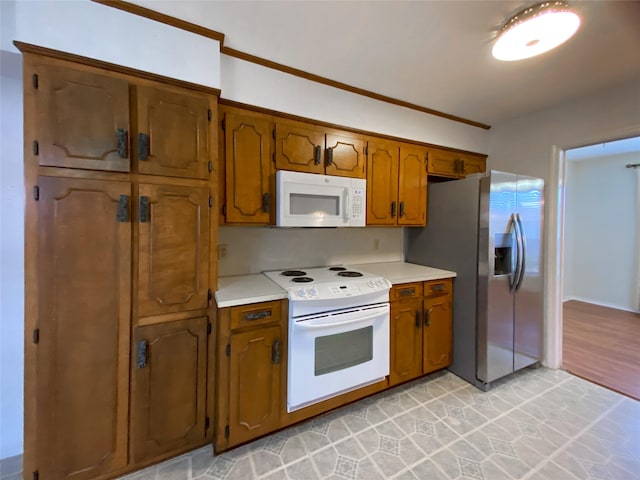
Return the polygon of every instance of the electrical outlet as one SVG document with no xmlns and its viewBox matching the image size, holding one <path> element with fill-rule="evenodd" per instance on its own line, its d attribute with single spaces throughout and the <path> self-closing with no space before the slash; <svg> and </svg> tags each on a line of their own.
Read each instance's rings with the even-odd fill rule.
<svg viewBox="0 0 640 480">
<path fill-rule="evenodd" d="M 227 254 L 227 244 L 219 244 L 217 248 L 218 248 L 218 259 L 222 259 L 226 258 Z"/>
</svg>

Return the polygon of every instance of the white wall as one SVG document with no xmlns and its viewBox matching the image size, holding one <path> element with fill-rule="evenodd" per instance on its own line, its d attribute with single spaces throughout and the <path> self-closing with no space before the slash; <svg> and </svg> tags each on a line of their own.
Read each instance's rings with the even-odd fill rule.
<svg viewBox="0 0 640 480">
<path fill-rule="evenodd" d="M 22 94 L 21 55 L 0 51 L 0 103 L 1 107 L 0 124 L 0 254 L 0 459 L 22 453 L 23 371 L 24 285 L 24 205 L 22 141 L 23 136 L 22 113 Z"/>
<path fill-rule="evenodd" d="M 352 264 L 376 262 L 399 261 L 403 260 L 403 228 L 368 227 L 364 228 L 280 228 L 233 226 L 223 226 L 218 231 L 218 245 L 223 245 L 227 255 L 219 260 L 219 276 L 258 273 L 265 270 L 272 270 L 338 264 Z"/>
<path fill-rule="evenodd" d="M 254 64 L 228 56 L 221 55 L 221 85 L 223 98 L 349 127 L 455 148 L 486 154 L 488 150 L 489 131 L 487 130 L 372 99 Z"/>
<path fill-rule="evenodd" d="M 557 208 L 562 203 L 564 174 L 559 175 L 563 163 L 562 150 L 640 134 L 640 79 L 635 79 L 618 86 L 538 112 L 493 126 L 489 138 L 489 168 L 542 177 L 545 181 L 545 351 L 544 363 L 552 367 L 559 367 L 561 360 L 561 270 L 559 236 L 562 232 L 561 223 L 562 211 Z"/>
<path fill-rule="evenodd" d="M 564 300 L 575 299 L 635 312 L 636 267 L 640 253 L 638 233 L 639 214 L 636 207 L 636 171 L 624 167 L 627 163 L 640 163 L 640 152 L 598 157 L 592 159 L 567 162 L 565 213 L 564 264 Z"/>
</svg>

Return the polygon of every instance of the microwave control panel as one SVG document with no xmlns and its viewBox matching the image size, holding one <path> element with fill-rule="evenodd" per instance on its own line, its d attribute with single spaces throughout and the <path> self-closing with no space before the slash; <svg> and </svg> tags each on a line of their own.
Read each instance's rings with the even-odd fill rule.
<svg viewBox="0 0 640 480">
<path fill-rule="evenodd" d="M 363 214 L 363 202 L 364 204 L 363 193 L 364 195 L 363 189 L 355 188 L 351 191 L 353 192 L 352 201 L 352 218 L 360 218 Z"/>
</svg>

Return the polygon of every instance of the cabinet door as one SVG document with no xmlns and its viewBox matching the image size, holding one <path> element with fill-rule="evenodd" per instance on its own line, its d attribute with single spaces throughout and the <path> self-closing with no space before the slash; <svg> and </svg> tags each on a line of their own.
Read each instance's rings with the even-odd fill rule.
<svg viewBox="0 0 640 480">
<path fill-rule="evenodd" d="M 134 352 L 132 358 L 132 383 L 131 452 L 134 462 L 138 462 L 192 446 L 198 446 L 205 440 L 207 357 L 207 317 L 165 323 L 135 328 L 133 344 Z"/>
<path fill-rule="evenodd" d="M 463 176 L 462 167 L 463 165 L 462 160 L 460 155 L 454 152 L 435 149 L 429 149 L 428 162 L 428 174 L 438 176 L 458 178 Z"/>
<path fill-rule="evenodd" d="M 398 157 L 399 153 L 398 144 L 391 142 L 368 142 L 367 190 L 367 225 L 395 225 L 398 209 L 397 201 L 398 189 Z"/>
<path fill-rule="evenodd" d="M 324 132 L 311 125 L 295 122 L 288 123 L 279 121 L 275 125 L 276 132 L 275 136 L 276 140 L 276 169 L 291 170 L 310 173 L 324 173 L 323 156 L 324 158 Z"/>
<path fill-rule="evenodd" d="M 275 203 L 272 197 L 273 174 L 272 163 L 272 131 L 273 123 L 266 117 L 241 115 L 234 113 L 227 113 L 225 117 L 226 196 L 226 223 L 272 224 L 272 208 Z"/>
<path fill-rule="evenodd" d="M 138 209 L 138 317 L 206 308 L 208 304 L 209 260 L 209 190 L 205 188 L 182 186 L 141 184 L 139 188 Z"/>
<path fill-rule="evenodd" d="M 390 373 L 389 382 L 391 386 L 420 376 L 422 372 L 423 338 L 422 315 L 422 299 L 411 299 L 391 302 L 390 335 L 391 340 L 390 351 Z"/>
<path fill-rule="evenodd" d="M 398 225 L 426 225 L 427 199 L 427 167 L 426 163 L 427 157 L 426 149 L 415 147 L 408 145 L 400 145 L 399 171 L 398 206 Z"/>
<path fill-rule="evenodd" d="M 365 140 L 359 137 L 335 133 L 326 134 L 325 173 L 329 175 L 341 176 L 355 178 L 365 178 L 365 166 L 366 162 L 365 153 Z"/>
<path fill-rule="evenodd" d="M 452 343 L 452 324 L 451 297 L 448 295 L 444 295 L 425 299 L 423 308 L 424 310 L 424 333 L 423 372 L 427 373 L 447 367 L 451 363 Z"/>
<path fill-rule="evenodd" d="M 280 394 L 281 356 L 285 353 L 280 351 L 281 329 L 278 325 L 231 335 L 230 346 L 229 416 L 229 444 L 233 445 L 244 442 L 277 429 L 279 425 L 279 414 L 282 407 Z"/>
<path fill-rule="evenodd" d="M 37 424 L 36 429 L 38 466 L 41 478 L 85 479 L 103 476 L 127 465 L 127 425 L 128 419 L 131 250 L 131 225 L 125 200 L 130 199 L 131 184 L 119 182 L 40 177 L 38 181 L 40 192 L 37 224 L 38 260 L 37 294 L 39 339 L 35 363 Z"/>
<path fill-rule="evenodd" d="M 137 131 L 133 143 L 140 173 L 166 176 L 207 179 L 212 168 L 211 161 L 209 122 L 209 97 L 205 94 L 187 91 L 181 92 L 158 87 L 146 87 L 138 86 L 136 90 L 137 96 Z"/>
<path fill-rule="evenodd" d="M 36 131 L 33 138 L 24 138 L 29 142 L 34 141 L 34 147 L 40 165 L 99 170 L 128 172 L 130 168 L 129 145 L 129 85 L 125 80 L 85 71 L 43 65 L 37 67 L 33 73 L 38 76 L 38 87 L 34 91 L 37 112 L 34 116 L 36 123 Z"/>
<path fill-rule="evenodd" d="M 484 173 L 486 170 L 486 159 L 481 158 L 469 157 L 464 158 L 464 170 L 463 172 L 465 176 L 468 175 L 480 173 Z"/>
</svg>

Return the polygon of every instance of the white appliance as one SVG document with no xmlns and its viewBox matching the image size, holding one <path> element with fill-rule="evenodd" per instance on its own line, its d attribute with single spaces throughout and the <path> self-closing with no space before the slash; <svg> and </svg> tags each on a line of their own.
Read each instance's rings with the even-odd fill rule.
<svg viewBox="0 0 640 480">
<path fill-rule="evenodd" d="M 366 212 L 366 180 L 360 179 L 278 170 L 276 174 L 276 225 L 282 227 L 350 227 L 365 226 Z"/>
<path fill-rule="evenodd" d="M 389 373 L 390 326 L 389 297 L 390 281 L 349 266 L 326 267 L 264 272 L 265 275 L 287 291 L 289 299 L 287 410 L 290 412 L 355 389 L 383 380 Z"/>
</svg>

